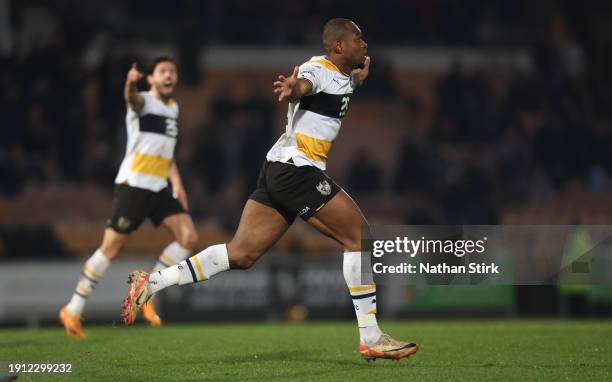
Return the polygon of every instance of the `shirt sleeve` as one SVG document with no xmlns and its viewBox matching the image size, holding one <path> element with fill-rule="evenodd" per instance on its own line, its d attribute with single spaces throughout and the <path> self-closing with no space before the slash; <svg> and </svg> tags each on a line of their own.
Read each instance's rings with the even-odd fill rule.
<svg viewBox="0 0 612 382">
<path fill-rule="evenodd" d="M 315 62 L 306 62 L 299 67 L 298 76 L 296 76 L 300 79 L 305 79 L 312 83 L 312 90 L 310 94 L 320 93 L 326 85 L 330 80 L 330 72 L 320 64 Z"/>
<path fill-rule="evenodd" d="M 137 114 L 140 116 L 147 115 L 145 114 L 150 114 L 151 110 L 151 98 L 152 96 L 147 92 L 140 92 L 139 94 L 143 97 L 144 101 L 143 107 L 141 109 Z M 136 112 L 131 108 L 128 103 L 128 107 L 134 112 Z"/>
</svg>

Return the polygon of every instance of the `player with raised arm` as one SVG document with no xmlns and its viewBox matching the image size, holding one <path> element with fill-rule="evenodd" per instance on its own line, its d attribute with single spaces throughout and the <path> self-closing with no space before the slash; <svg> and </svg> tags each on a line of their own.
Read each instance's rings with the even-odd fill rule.
<svg viewBox="0 0 612 382">
<path fill-rule="evenodd" d="M 131 272 L 128 281 L 130 285 L 122 307 L 124 322 L 129 325 L 133 322 L 140 306 L 155 293 L 172 285 L 184 285 L 207 280 L 219 273 L 231 269 L 248 269 L 281 238 L 298 215 L 322 233 L 334 239 L 344 247 L 343 273 L 354 304 L 360 335 L 359 351 L 365 360 L 384 358 L 399 360 L 417 352 L 418 345 L 396 340 L 381 332 L 376 321 L 376 287 L 372 281 L 362 283 L 361 266 L 361 229 L 368 224 L 356 204 L 325 172 L 328 153 L 340 129 L 341 121 L 346 115 L 352 93 L 368 76 L 370 60 L 366 55 L 367 46 L 357 25 L 348 19 L 331 19 L 324 27 L 322 38 L 327 55 L 312 57 L 309 61 L 294 69 L 292 74 L 287 77 L 281 75 L 273 85 L 279 101 L 289 101 L 286 131 L 269 151 L 260 173 L 256 188 L 245 205 L 237 231 L 230 242 L 209 247 L 196 255 L 176 265 L 150 275 L 142 271 Z"/>
<path fill-rule="evenodd" d="M 81 323 L 83 310 L 87 299 L 101 279 L 111 262 L 116 258 L 131 232 L 137 229 L 146 217 L 156 226 L 162 225 L 172 233 L 175 240 L 164 249 L 153 269 L 155 272 L 178 263 L 188 257 L 196 247 L 198 239 L 194 225 L 188 213 L 188 201 L 174 157 L 175 147 L 179 130 L 177 122 L 179 112 L 178 105 L 172 97 L 178 78 L 176 63 L 172 58 L 164 56 L 154 59 L 147 78 L 150 89 L 146 92 L 138 92 L 137 83 L 143 76 L 134 62 L 127 75 L 124 91 L 124 97 L 127 105 L 126 126 L 128 138 L 126 152 L 115 181 L 112 215 L 107 224 L 101 245 L 85 263 L 73 295 L 69 303 L 61 309 L 59 317 L 69 337 L 86 338 Z M 139 307 L 145 319 L 153 326 L 161 326 L 161 320 L 157 314 L 152 301 Z"/>
</svg>

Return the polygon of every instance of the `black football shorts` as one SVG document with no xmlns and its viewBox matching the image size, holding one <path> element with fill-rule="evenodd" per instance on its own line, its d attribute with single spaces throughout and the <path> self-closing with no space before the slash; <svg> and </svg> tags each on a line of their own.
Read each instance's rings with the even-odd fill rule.
<svg viewBox="0 0 612 382">
<path fill-rule="evenodd" d="M 273 162 L 265 161 L 260 172 L 256 188 L 250 196 L 251 199 L 277 210 L 286 220 L 290 225 L 298 215 L 306 221 L 315 214 L 338 193 L 341 189 L 326 173 L 314 166 L 296 166 L 291 163 Z"/>
<path fill-rule="evenodd" d="M 149 218 L 156 227 L 159 226 L 166 217 L 174 214 L 186 212 L 178 200 L 173 198 L 171 190 L 167 187 L 157 192 L 130 186 L 126 184 L 116 184 L 113 197 L 112 216 L 107 222 L 107 226 L 119 233 L 124 234 L 128 234 L 134 231 L 141 225 L 145 218 Z"/>
</svg>

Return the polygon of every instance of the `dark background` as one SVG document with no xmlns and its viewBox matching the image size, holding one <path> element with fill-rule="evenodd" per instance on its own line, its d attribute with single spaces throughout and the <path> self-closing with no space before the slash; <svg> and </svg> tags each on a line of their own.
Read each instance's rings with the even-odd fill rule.
<svg viewBox="0 0 612 382">
<path fill-rule="evenodd" d="M 109 214 L 113 180 L 125 150 L 123 83 L 132 61 L 143 70 L 156 54 L 172 54 L 179 61 L 180 83 L 176 96 L 182 111 L 177 156 L 203 247 L 229 239 L 238 221 L 243 204 L 252 190 L 264 155 L 284 129 L 286 105 L 276 103 L 271 84 L 276 76 L 320 53 L 321 26 L 332 17 L 350 17 L 361 27 L 372 56 L 372 73 L 364 87 L 357 92 L 339 138 L 330 155 L 329 173 L 356 199 L 372 223 L 380 224 L 607 224 L 612 218 L 611 178 L 612 108 L 612 3 L 591 1 L 332 1 L 291 2 L 259 1 L 252 5 L 241 1 L 0 1 L 0 114 L 3 123 L 0 144 L 0 261 L 66 259 L 77 263 L 96 249 Z M 510 289 L 503 313 L 602 314 L 609 311 L 605 303 L 593 302 L 588 288 L 565 292 L 552 287 Z M 297 273 L 302 263 L 323 261 L 341 249 L 299 223 L 276 248 L 264 267 Z M 146 226 L 129 243 L 124 256 L 154 259 L 170 236 Z M 483 304 L 470 308 L 471 313 L 484 312 Z"/>
</svg>

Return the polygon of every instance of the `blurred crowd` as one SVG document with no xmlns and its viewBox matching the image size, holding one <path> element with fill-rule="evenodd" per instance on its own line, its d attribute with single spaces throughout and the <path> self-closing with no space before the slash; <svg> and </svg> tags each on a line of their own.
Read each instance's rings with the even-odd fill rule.
<svg viewBox="0 0 612 382">
<path fill-rule="evenodd" d="M 437 108 L 434 124 L 426 140 L 407 140 L 403 144 L 394 182 L 394 190 L 426 196 L 440 202 L 445 213 L 442 222 L 461 224 L 499 224 L 497 212 L 501 207 L 518 203 L 544 203 L 560 193 L 572 188 L 585 189 L 594 193 L 609 192 L 611 188 L 612 163 L 608 151 L 612 141 L 612 115 L 610 107 L 610 85 L 584 76 L 570 76 L 565 73 L 538 61 L 538 71 L 528 75 L 515 74 L 508 76 L 502 89 L 496 88 L 488 73 L 483 71 L 467 72 L 456 66 L 439 82 L 436 90 Z M 554 65 L 559 66 L 561 61 L 554 59 Z"/>
<path fill-rule="evenodd" d="M 457 63 L 438 81 L 435 90 L 435 114 L 427 135 L 404 140 L 391 183 L 382 180 L 382 170 L 362 152 L 346 170 L 347 187 L 358 196 L 384 192 L 430 199 L 438 213 L 416 210 L 407 216 L 405 223 L 442 223 L 493 224 L 499 222 L 499 209 L 506 205 L 547 199 L 573 186 L 597 193 L 611 190 L 612 160 L 607 151 L 612 143 L 612 83 L 609 33 L 593 31 L 599 16 L 611 13 L 608 5 L 600 9 L 565 1 L 414 1 L 392 0 L 380 5 L 364 1 L 258 2 L 256 6 L 246 6 L 240 1 L 91 1 L 58 0 L 53 2 L 0 0 L 0 110 L 3 120 L 3 137 L 0 143 L 0 194 L 5 198 L 18 198 L 26 184 L 56 185 L 92 182 L 110 193 L 114 176 L 125 147 L 123 88 L 126 70 L 137 57 L 110 49 L 115 42 L 177 43 L 187 82 L 198 73 L 192 56 L 205 46 L 218 44 L 319 45 L 321 24 L 333 14 L 358 19 L 369 41 L 377 44 L 528 48 L 535 62 L 532 73 L 465 69 Z M 198 193 L 213 197 L 224 191 L 224 185 L 240 179 L 246 192 L 255 181 L 263 156 L 276 137 L 273 130 L 274 106 L 270 97 L 236 101 L 221 95 L 212 102 L 212 115 L 189 145 L 189 154 L 180 165 L 187 174 L 188 192 L 197 200 Z M 378 74 L 394 69 L 385 67 L 374 72 L 370 91 L 364 97 L 395 96 L 394 84 Z M 419 98 L 403 102 L 415 113 L 423 112 Z"/>
</svg>

